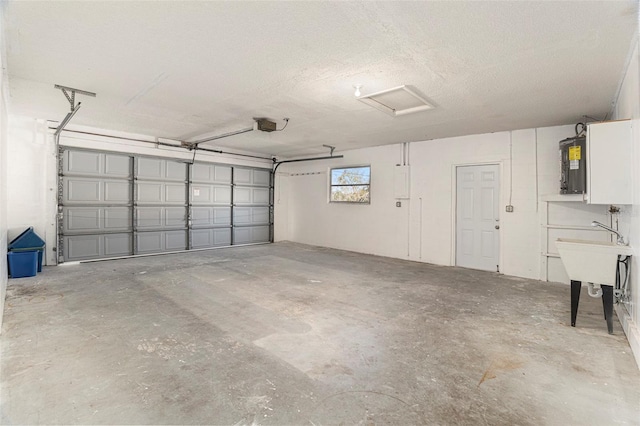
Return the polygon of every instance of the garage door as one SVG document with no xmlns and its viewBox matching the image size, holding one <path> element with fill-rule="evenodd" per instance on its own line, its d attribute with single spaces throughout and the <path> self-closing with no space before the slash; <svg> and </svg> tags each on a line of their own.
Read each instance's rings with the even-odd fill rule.
<svg viewBox="0 0 640 426">
<path fill-rule="evenodd" d="M 188 246 L 187 235 L 187 163 L 155 158 L 140 157 L 134 159 L 134 173 L 135 177 L 134 196 L 134 253 L 141 254 L 186 250 Z"/>
<path fill-rule="evenodd" d="M 241 168 L 234 168 L 233 175 L 233 240 L 233 244 L 249 244 L 269 241 L 270 235 L 270 171 L 257 169 Z"/>
<path fill-rule="evenodd" d="M 71 149 L 63 149 L 60 155 L 58 245 L 58 262 L 106 258 L 139 254 L 145 254 L 269 242 L 272 229 L 271 204 L 271 170 L 199 162 L 192 164 L 168 159 Z"/>
<path fill-rule="evenodd" d="M 190 191 L 191 203 L 191 227 L 190 236 L 192 248 L 202 248 L 231 245 L 232 179 L 232 166 L 201 163 L 194 163 L 191 169 L 191 177 L 192 183 Z"/>
<path fill-rule="evenodd" d="M 61 191 L 59 203 L 59 232 L 61 236 L 58 246 L 58 257 L 64 251 L 64 260 L 77 260 L 128 255 L 133 254 L 132 198 L 133 168 L 132 158 L 128 156 L 104 153 L 79 151 L 64 151 L 62 157 L 62 170 L 59 187 Z"/>
</svg>

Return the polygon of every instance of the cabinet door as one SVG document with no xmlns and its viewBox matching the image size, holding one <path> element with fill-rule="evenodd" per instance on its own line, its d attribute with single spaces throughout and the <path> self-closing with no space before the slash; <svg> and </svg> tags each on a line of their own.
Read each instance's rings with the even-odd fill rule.
<svg viewBox="0 0 640 426">
<path fill-rule="evenodd" d="M 587 133 L 588 183 L 588 204 L 632 204 L 632 132 L 630 120 L 617 121 L 589 124 Z"/>
</svg>

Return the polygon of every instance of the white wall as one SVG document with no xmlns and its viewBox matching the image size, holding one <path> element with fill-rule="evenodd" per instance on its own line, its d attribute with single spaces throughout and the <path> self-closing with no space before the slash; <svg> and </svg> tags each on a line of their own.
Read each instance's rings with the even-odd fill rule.
<svg viewBox="0 0 640 426">
<path fill-rule="evenodd" d="M 407 253 L 407 222 L 408 207 L 396 208 L 393 198 L 393 171 L 395 164 L 401 161 L 401 152 L 398 144 L 363 150 L 349 151 L 343 161 L 296 163 L 301 165 L 284 164 L 277 170 L 295 173 L 317 173 L 286 177 L 287 191 L 285 195 L 281 175 L 276 187 L 276 240 L 288 239 L 311 244 L 396 257 L 401 257 Z M 371 164 L 372 184 L 372 205 L 351 205 L 329 204 L 327 188 L 328 182 L 327 167 L 339 165 L 367 165 Z M 289 211 L 282 209 L 283 203 L 288 203 Z M 379 232 L 382 227 L 386 232 Z M 388 177 L 391 181 L 385 182 Z"/>
<path fill-rule="evenodd" d="M 55 213 L 47 212 L 47 197 L 55 193 L 56 186 L 49 183 L 47 178 L 52 172 L 55 177 L 54 158 L 55 148 L 47 144 L 47 137 L 44 122 L 23 117 L 9 116 L 8 123 L 8 157 L 7 174 L 8 187 L 7 198 L 8 203 L 7 220 L 9 241 L 32 225 L 36 233 L 44 239 L 48 227 L 55 218 Z M 46 247 L 50 253 L 53 247 Z"/>
<path fill-rule="evenodd" d="M 635 166 L 633 172 L 633 182 L 634 200 L 632 206 L 628 206 L 621 214 L 621 227 L 628 236 L 630 245 L 635 248 L 635 254 L 632 259 L 631 276 L 631 302 L 625 305 L 625 309 L 617 309 L 617 313 L 622 323 L 637 361 L 640 366 L 640 232 L 640 73 L 638 46 L 636 42 L 622 83 L 620 92 L 614 108 L 614 119 L 632 119 L 633 133 L 633 146 L 631 154 Z"/>
<path fill-rule="evenodd" d="M 56 265 L 55 247 L 56 243 L 57 162 L 55 143 L 47 122 L 29 117 L 11 115 L 8 119 L 7 177 L 1 181 L 8 183 L 7 205 L 8 209 L 6 214 L 9 239 L 13 238 L 29 226 L 33 226 L 36 233 L 46 241 L 45 265 Z M 154 137 L 76 126 L 67 126 L 71 129 L 109 136 L 101 136 L 72 133 L 64 133 L 60 140 L 61 145 L 69 147 L 83 148 L 188 160 L 193 159 L 193 153 L 182 148 L 158 146 L 153 144 L 122 139 L 127 138 L 154 141 Z M 269 160 L 252 159 L 229 155 L 208 153 L 197 151 L 196 161 L 202 161 L 258 167 L 270 168 L 273 163 Z"/>
<path fill-rule="evenodd" d="M 522 130 L 409 143 L 409 163 L 411 167 L 410 200 L 402 200 L 402 207 L 396 207 L 393 191 L 394 166 L 402 161 L 402 144 L 342 152 L 345 158 L 328 161 L 282 164 L 276 178 L 276 240 L 285 240 L 444 265 L 455 265 L 453 240 L 454 224 L 454 175 L 456 166 L 483 163 L 499 164 L 501 169 L 501 272 L 520 277 L 539 278 L 541 246 L 538 197 L 542 194 L 557 194 L 559 189 L 559 164 L 558 141 L 574 135 L 574 125 Z M 371 165 L 371 205 L 345 205 L 328 203 L 328 171 L 332 166 Z M 514 213 L 505 213 L 510 194 Z"/>
<path fill-rule="evenodd" d="M 5 59 L 2 53 L 0 63 L 0 329 L 1 331 L 8 278 L 6 249 L 7 249 L 7 161 L 7 104 L 6 99 L 8 95 L 8 85 L 4 71 L 4 63 L 1 61 Z M 2 34 L 2 29 L 0 26 L 0 34 Z M 2 21 L 0 16 L 0 23 Z"/>
</svg>

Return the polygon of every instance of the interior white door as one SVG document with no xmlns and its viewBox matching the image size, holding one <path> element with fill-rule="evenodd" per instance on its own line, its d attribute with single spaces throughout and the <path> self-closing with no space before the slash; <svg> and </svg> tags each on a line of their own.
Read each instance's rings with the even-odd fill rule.
<svg viewBox="0 0 640 426">
<path fill-rule="evenodd" d="M 499 196 L 500 178 L 498 165 L 482 165 L 478 166 L 465 166 L 457 167 L 457 183 L 456 242 L 456 266 L 492 271 L 499 271 Z"/>
</svg>

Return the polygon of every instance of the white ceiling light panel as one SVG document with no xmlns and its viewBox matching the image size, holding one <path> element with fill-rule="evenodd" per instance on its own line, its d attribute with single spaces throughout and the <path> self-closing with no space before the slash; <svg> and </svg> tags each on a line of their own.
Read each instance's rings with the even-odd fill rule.
<svg viewBox="0 0 640 426">
<path fill-rule="evenodd" d="M 405 85 L 370 94 L 357 97 L 358 100 L 372 107 L 392 116 L 399 116 L 433 109 L 435 107 L 417 93 Z"/>
</svg>

